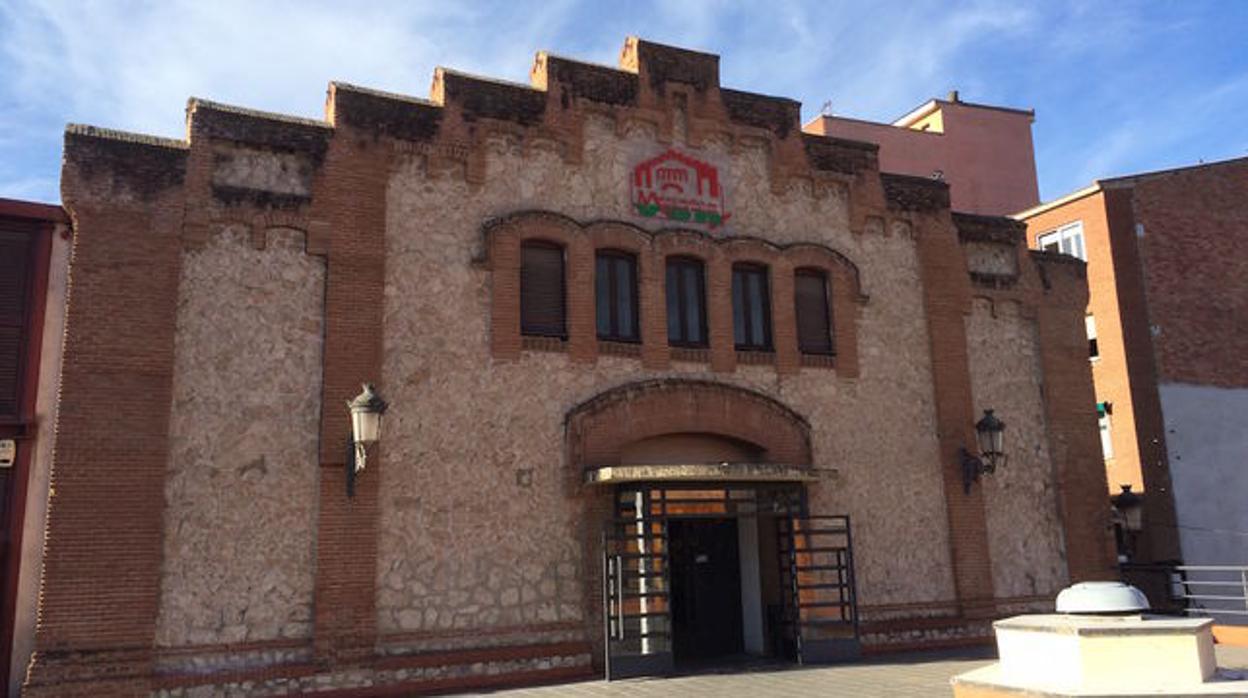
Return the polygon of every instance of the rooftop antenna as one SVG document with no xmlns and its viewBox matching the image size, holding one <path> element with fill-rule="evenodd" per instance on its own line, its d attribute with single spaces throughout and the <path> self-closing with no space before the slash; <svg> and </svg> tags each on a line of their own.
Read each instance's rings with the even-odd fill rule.
<svg viewBox="0 0 1248 698">
<path fill-rule="evenodd" d="M 824 101 L 821 107 L 820 112 L 821 116 L 829 117 L 833 115 L 832 101 L 830 99 Z"/>
</svg>

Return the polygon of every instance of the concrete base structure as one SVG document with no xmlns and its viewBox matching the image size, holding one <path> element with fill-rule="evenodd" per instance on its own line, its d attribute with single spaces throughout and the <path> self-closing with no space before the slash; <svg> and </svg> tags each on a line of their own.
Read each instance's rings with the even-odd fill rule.
<svg viewBox="0 0 1248 698">
<path fill-rule="evenodd" d="M 1104 616 L 1027 615 L 994 623 L 1000 662 L 953 678 L 955 697 L 1003 696 L 1007 695 L 1056 696 L 1248 695 L 1248 681 L 1217 676 L 1211 619 L 1166 618 L 1137 616 L 1108 617 Z"/>
</svg>

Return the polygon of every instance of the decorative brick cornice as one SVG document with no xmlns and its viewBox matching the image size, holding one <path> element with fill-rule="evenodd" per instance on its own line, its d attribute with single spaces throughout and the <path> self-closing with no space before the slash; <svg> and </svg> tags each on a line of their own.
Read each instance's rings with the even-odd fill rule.
<svg viewBox="0 0 1248 698">
<path fill-rule="evenodd" d="M 851 175 L 856 175 L 862 171 L 878 169 L 878 145 L 834 137 L 802 133 L 802 141 L 808 163 L 813 170 Z"/>
<path fill-rule="evenodd" d="M 373 90 L 340 82 L 332 82 L 330 88 L 330 107 L 328 111 L 336 124 L 340 123 L 360 131 L 407 141 L 424 142 L 433 140 L 438 132 L 445 112 L 439 105 L 427 100 Z"/>
<path fill-rule="evenodd" d="M 162 192 L 180 185 L 184 182 L 189 145 L 185 142 L 75 124 L 71 124 L 65 129 L 64 142 L 65 166 L 75 168 L 83 180 L 98 180 L 110 177 L 112 187 L 130 194 L 145 203 L 152 201 Z"/>
<path fill-rule="evenodd" d="M 329 141 L 333 134 L 333 127 L 325 122 L 259 111 L 192 98 L 187 104 L 187 117 L 192 140 L 201 137 L 217 139 L 304 154 L 310 157 L 313 163 L 319 166 L 328 150 Z"/>
<path fill-rule="evenodd" d="M 619 129 L 630 123 L 648 123 L 657 130 L 659 142 L 672 142 L 677 111 L 685 113 L 686 145 L 696 149 L 709 138 L 764 145 L 769 151 L 773 191 L 783 191 L 791 178 L 817 180 L 831 175 L 852 176 L 878 169 L 878 145 L 800 132 L 800 103 L 791 99 L 719 87 L 718 56 L 634 39 L 628 38 L 616 68 L 538 53 L 527 85 L 469 75 L 445 68 L 436 68 L 429 99 L 393 94 L 337 82 L 330 83 L 326 122 L 190 99 L 187 109 L 190 139 L 229 142 L 304 156 L 319 170 L 337 127 L 347 127 L 363 137 L 383 138 L 435 148 L 440 158 L 456 160 L 463 177 L 473 185 L 483 182 L 487 140 L 500 133 L 519 140 L 527 149 L 533 142 L 548 148 L 552 142 L 565 161 L 578 163 L 583 149 L 585 116 L 593 114 L 613 119 Z M 254 193 L 215 187 L 224 204 L 246 203 L 262 207 L 290 208 L 306 203 L 293 195 L 275 195 L 257 201 Z"/>
<path fill-rule="evenodd" d="M 978 242 L 1003 244 L 1014 246 L 1025 244 L 1027 226 L 1025 222 L 1002 216 L 990 216 L 957 212 L 952 212 L 951 216 L 957 230 L 960 242 Z"/>
<path fill-rule="evenodd" d="M 948 209 L 950 205 L 949 188 L 945 182 L 928 178 L 890 173 L 880 173 L 888 209 L 906 212 L 933 212 Z"/>
</svg>

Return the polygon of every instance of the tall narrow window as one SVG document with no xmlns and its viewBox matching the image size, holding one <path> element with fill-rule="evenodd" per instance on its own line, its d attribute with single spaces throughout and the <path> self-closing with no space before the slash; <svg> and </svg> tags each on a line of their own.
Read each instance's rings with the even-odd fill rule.
<svg viewBox="0 0 1248 698">
<path fill-rule="evenodd" d="M 704 264 L 696 258 L 672 257 L 667 260 L 665 277 L 668 338 L 670 346 L 705 347 L 707 343 L 705 312 L 705 295 Z"/>
<path fill-rule="evenodd" d="M 831 335 L 827 277 L 822 271 L 810 269 L 800 269 L 795 274 L 795 309 L 799 349 L 802 353 L 829 355 L 833 354 L 833 344 Z"/>
<path fill-rule="evenodd" d="M 1099 358 L 1099 350 L 1096 325 L 1093 315 L 1086 315 L 1085 320 L 1086 332 L 1088 341 L 1089 355 L 1090 360 Z"/>
<path fill-rule="evenodd" d="M 564 258 L 563 248 L 550 243 L 530 241 L 522 244 L 520 289 L 521 301 L 521 326 L 523 334 L 560 337 L 566 337 L 565 305 Z"/>
<path fill-rule="evenodd" d="M 767 270 L 765 266 L 750 264 L 738 264 L 733 267 L 732 295 L 733 299 L 734 333 L 734 341 L 738 349 L 766 351 L 771 351 L 770 304 Z"/>
<path fill-rule="evenodd" d="M 600 339 L 617 341 L 634 342 L 638 340 L 637 295 L 637 266 L 635 257 L 623 252 L 607 250 L 598 252 L 596 256 L 595 285 L 597 333 Z"/>
</svg>

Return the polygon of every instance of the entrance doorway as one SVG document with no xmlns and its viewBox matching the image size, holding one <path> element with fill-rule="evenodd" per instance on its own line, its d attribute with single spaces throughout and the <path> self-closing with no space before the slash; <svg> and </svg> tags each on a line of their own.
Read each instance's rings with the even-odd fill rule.
<svg viewBox="0 0 1248 698">
<path fill-rule="evenodd" d="M 858 647 L 851 549 L 847 516 L 809 516 L 800 484 L 728 483 L 640 483 L 616 488 L 614 517 L 607 523 L 603 540 L 604 621 L 606 640 L 606 672 L 608 679 L 669 673 L 677 668 L 698 670 L 727 661 L 735 666 L 773 658 L 808 663 L 856 657 Z"/>
<path fill-rule="evenodd" d="M 706 660 L 741 654 L 744 650 L 741 571 L 737 520 L 723 519 L 673 519 L 668 525 L 670 551 L 671 601 L 674 658 L 677 663 Z"/>
</svg>

